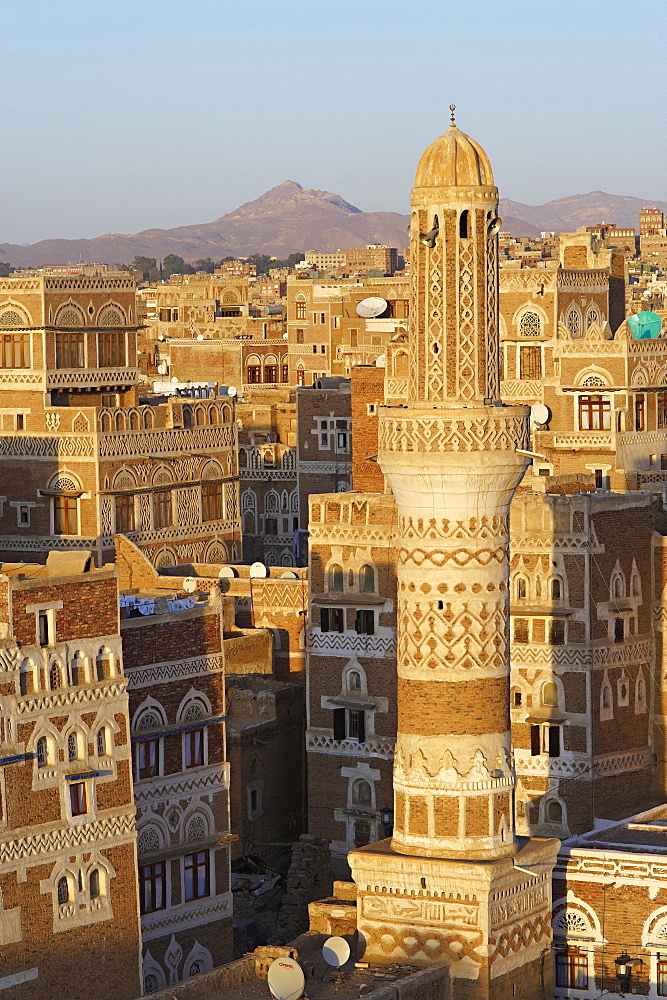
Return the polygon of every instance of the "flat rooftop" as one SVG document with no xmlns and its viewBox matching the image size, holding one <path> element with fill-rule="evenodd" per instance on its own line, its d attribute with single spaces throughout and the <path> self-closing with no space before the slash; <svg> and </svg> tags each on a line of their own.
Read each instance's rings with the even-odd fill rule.
<svg viewBox="0 0 667 1000">
<path fill-rule="evenodd" d="M 607 825 L 582 836 L 575 837 L 563 842 L 563 848 L 566 852 L 572 850 L 599 850 L 607 852 L 614 848 L 627 853 L 646 854 L 667 854 L 667 803 L 635 815 L 620 822 Z"/>
</svg>

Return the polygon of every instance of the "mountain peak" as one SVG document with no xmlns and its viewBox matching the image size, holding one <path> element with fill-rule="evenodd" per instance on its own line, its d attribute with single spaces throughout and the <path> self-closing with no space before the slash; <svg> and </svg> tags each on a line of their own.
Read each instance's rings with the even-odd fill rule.
<svg viewBox="0 0 667 1000">
<path fill-rule="evenodd" d="M 270 189 L 253 201 L 247 202 L 231 213 L 222 217 L 226 220 L 233 220 L 264 218 L 272 216 L 324 216 L 356 214 L 362 212 L 359 208 L 349 203 L 338 194 L 314 189 L 306 189 L 296 181 L 286 180 L 280 184 Z"/>
</svg>

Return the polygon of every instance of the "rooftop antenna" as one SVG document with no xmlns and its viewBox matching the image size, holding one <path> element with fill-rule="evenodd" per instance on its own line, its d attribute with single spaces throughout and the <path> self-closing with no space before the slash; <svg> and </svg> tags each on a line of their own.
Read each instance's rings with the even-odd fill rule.
<svg viewBox="0 0 667 1000">
<path fill-rule="evenodd" d="M 348 960 L 350 956 L 350 947 L 348 942 L 343 938 L 339 936 L 332 936 L 325 941 L 322 950 L 322 955 L 327 964 L 339 970 L 337 981 L 338 985 L 343 983 L 343 977 L 342 968 Z"/>
<path fill-rule="evenodd" d="M 305 983 L 304 972 L 296 961 L 288 957 L 275 958 L 269 967 L 267 977 L 269 989 L 274 1000 L 298 1000 L 303 994 Z"/>
<path fill-rule="evenodd" d="M 455 127 L 455 115 L 456 105 L 454 104 L 450 104 L 449 107 L 451 113 L 450 116 L 451 121 L 451 125 Z"/>
</svg>

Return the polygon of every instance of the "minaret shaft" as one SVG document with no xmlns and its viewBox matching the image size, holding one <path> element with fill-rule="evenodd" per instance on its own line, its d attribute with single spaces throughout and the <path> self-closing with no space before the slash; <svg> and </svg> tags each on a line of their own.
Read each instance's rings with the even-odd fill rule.
<svg viewBox="0 0 667 1000">
<path fill-rule="evenodd" d="M 393 848 L 399 852 L 430 857 L 498 857 L 514 852 L 513 791 L 509 723 L 508 579 L 508 511 L 510 499 L 524 471 L 526 461 L 515 453 L 527 445 L 527 408 L 474 407 L 386 410 L 382 416 L 379 461 L 396 497 L 399 513 L 398 592 L 398 733 L 394 772 L 395 806 Z"/>
</svg>

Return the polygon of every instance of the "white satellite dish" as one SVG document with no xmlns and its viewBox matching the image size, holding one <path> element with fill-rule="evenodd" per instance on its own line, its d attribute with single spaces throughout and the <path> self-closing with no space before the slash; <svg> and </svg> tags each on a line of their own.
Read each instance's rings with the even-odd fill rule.
<svg viewBox="0 0 667 1000">
<path fill-rule="evenodd" d="M 168 368 L 166 362 L 160 362 L 158 365 L 158 374 L 165 375 L 167 374 Z"/>
<path fill-rule="evenodd" d="M 386 368 L 386 354 L 382 354 L 377 357 L 375 362 L 375 366 L 381 368 Z"/>
<path fill-rule="evenodd" d="M 179 380 L 178 377 L 174 376 L 171 378 L 171 382 L 174 383 L 178 383 Z"/>
<path fill-rule="evenodd" d="M 280 575 L 280 579 L 298 579 L 297 574 L 291 571 L 285 571 Z"/>
<path fill-rule="evenodd" d="M 323 959 L 331 966 L 337 968 L 341 968 L 348 960 L 350 956 L 350 948 L 349 944 L 344 938 L 337 936 L 332 936 L 327 939 L 324 944 L 322 950 Z"/>
<path fill-rule="evenodd" d="M 251 579 L 263 579 L 267 577 L 267 569 L 265 565 L 261 562 L 258 561 L 253 563 L 250 567 L 249 575 Z"/>
<path fill-rule="evenodd" d="M 228 566 L 222 566 L 219 571 L 218 576 L 219 579 L 230 579 L 235 578 L 236 574 L 232 568 Z"/>
<path fill-rule="evenodd" d="M 204 339 L 204 335 L 202 334 L 198 334 L 197 336 L 197 340 L 199 341 L 203 341 Z"/>
<path fill-rule="evenodd" d="M 227 395 L 231 397 L 235 397 L 237 394 L 237 390 L 234 386 L 230 386 L 227 391 Z"/>
<path fill-rule="evenodd" d="M 196 578 L 186 577 L 182 583 L 182 588 L 185 592 L 189 593 L 193 593 L 197 588 L 197 582 Z"/>
<path fill-rule="evenodd" d="M 303 993 L 305 986 L 305 977 L 303 971 L 296 961 L 288 957 L 275 958 L 269 967 L 267 977 L 269 989 L 275 1000 L 299 1000 Z"/>
<path fill-rule="evenodd" d="M 359 302 L 356 307 L 356 311 L 359 316 L 363 318 L 376 318 L 382 314 L 386 309 L 388 304 L 384 298 L 372 296 L 364 299 Z"/>
<path fill-rule="evenodd" d="M 547 424 L 550 418 L 551 414 L 549 407 L 542 403 L 536 403 L 531 408 L 531 420 L 538 425 L 543 425 Z"/>
<path fill-rule="evenodd" d="M 157 339 L 160 341 L 164 341 L 165 338 L 163 334 L 160 333 Z"/>
</svg>

